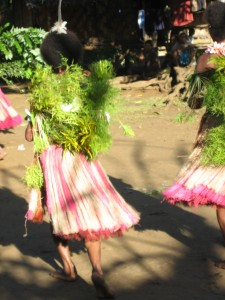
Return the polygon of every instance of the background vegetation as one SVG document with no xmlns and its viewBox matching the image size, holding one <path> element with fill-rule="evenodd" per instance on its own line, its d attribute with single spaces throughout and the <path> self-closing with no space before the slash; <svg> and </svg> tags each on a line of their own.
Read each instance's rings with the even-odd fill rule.
<svg viewBox="0 0 225 300">
<path fill-rule="evenodd" d="M 41 58 L 39 48 L 42 41 L 46 33 L 44 30 L 36 28 L 17 28 L 11 27 L 9 23 L 6 23 L 4 26 L 0 27 L 0 80 L 7 83 L 24 80 L 28 80 L 31 78 L 38 66 L 45 65 Z"/>
</svg>

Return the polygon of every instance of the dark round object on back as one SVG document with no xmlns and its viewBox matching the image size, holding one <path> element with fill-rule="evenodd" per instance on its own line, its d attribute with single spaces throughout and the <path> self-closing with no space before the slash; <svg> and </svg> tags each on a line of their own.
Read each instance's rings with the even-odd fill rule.
<svg viewBox="0 0 225 300">
<path fill-rule="evenodd" d="M 80 63 L 82 59 L 83 52 L 83 48 L 76 34 L 68 30 L 66 34 L 54 32 L 49 32 L 44 39 L 40 47 L 41 54 L 43 59 L 47 64 L 51 66 L 56 70 L 61 67 L 62 69 L 62 61 L 63 57 L 66 58 L 69 65 L 73 63 Z"/>
</svg>

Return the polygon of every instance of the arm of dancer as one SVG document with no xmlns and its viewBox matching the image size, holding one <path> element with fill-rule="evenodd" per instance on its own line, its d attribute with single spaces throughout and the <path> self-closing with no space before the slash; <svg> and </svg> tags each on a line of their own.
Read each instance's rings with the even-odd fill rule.
<svg viewBox="0 0 225 300">
<path fill-rule="evenodd" d="M 195 74 L 193 74 L 193 78 L 192 83 L 190 83 L 192 86 L 192 90 L 191 95 L 188 100 L 188 104 L 191 109 L 199 109 L 202 107 L 203 99 L 203 91 L 204 81 L 206 77 L 210 75 L 209 74 L 211 71 L 212 73 L 215 68 L 214 64 L 209 59 L 213 56 L 208 53 L 204 53 L 199 57 L 197 62 Z"/>
</svg>

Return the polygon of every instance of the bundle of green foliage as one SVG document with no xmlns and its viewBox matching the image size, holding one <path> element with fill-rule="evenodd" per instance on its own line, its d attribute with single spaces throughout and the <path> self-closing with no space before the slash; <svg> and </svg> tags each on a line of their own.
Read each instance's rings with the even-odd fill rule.
<svg viewBox="0 0 225 300">
<path fill-rule="evenodd" d="M 220 166 L 225 164 L 225 56 L 219 56 L 212 59 L 212 62 L 216 65 L 216 70 L 211 74 L 210 79 L 205 81 L 206 88 L 205 93 L 203 99 L 203 105 L 205 105 L 208 111 L 215 115 L 220 121 L 219 125 L 209 130 L 209 131 L 205 138 L 205 145 L 203 149 L 202 161 L 205 165 L 209 165 Z"/>
<path fill-rule="evenodd" d="M 51 67 L 41 68 L 38 69 L 32 79 L 30 88 L 31 92 L 29 100 L 31 108 L 31 117 L 34 128 L 34 149 L 36 153 L 42 153 L 46 147 L 52 144 L 58 145 L 73 153 L 81 153 L 85 155 L 88 160 L 94 160 L 98 154 L 107 150 L 111 144 L 111 136 L 109 128 L 110 124 L 109 116 L 113 115 L 117 108 L 119 103 L 118 90 L 111 85 L 110 80 L 114 74 L 112 64 L 106 60 L 91 63 L 90 67 L 91 75 L 86 77 L 81 67 L 77 65 L 73 65 L 67 66 L 65 72 L 58 74 L 53 73 Z M 24 178 L 28 187 L 39 188 L 43 180 L 41 173 L 38 169 L 40 164 L 34 164 L 28 167 Z M 123 127 L 125 134 L 133 134 L 132 130 L 125 124 Z"/>
<path fill-rule="evenodd" d="M 38 128 L 39 134 L 35 138 L 34 142 L 35 146 L 35 151 L 40 153 L 49 144 L 53 143 L 61 146 L 65 149 L 74 152 L 82 153 L 89 159 L 93 159 L 97 156 L 99 152 L 103 152 L 108 149 L 111 143 L 111 136 L 109 132 L 109 121 L 107 116 L 113 112 L 116 106 L 117 96 L 117 90 L 109 83 L 113 75 L 113 68 L 111 63 L 107 61 L 99 61 L 90 65 L 91 76 L 85 76 L 82 68 L 77 65 L 68 66 L 63 74 L 57 74 L 53 73 L 51 67 L 39 68 L 32 79 L 31 84 L 31 90 L 30 103 L 33 121 Z"/>
<path fill-rule="evenodd" d="M 44 66 L 45 64 L 41 58 L 39 48 L 42 41 L 46 33 L 44 30 L 30 27 L 31 28 L 16 28 L 12 27 L 10 30 L 10 24 L 8 23 L 0 28 L 0 78 L 8 84 L 16 79 L 21 80 L 21 79 L 28 80 L 31 78 L 38 66 Z"/>
</svg>

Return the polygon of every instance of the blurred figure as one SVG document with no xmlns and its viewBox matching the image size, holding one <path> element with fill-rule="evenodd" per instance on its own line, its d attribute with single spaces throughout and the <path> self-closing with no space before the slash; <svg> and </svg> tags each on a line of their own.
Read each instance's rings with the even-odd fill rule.
<svg viewBox="0 0 225 300">
<path fill-rule="evenodd" d="M 22 118 L 15 110 L 11 105 L 10 103 L 0 88 L 0 130 L 5 130 L 16 126 L 22 123 Z M 0 146 L 0 160 L 4 159 L 7 153 L 4 150 L 2 146 Z"/>
<path fill-rule="evenodd" d="M 192 77 L 190 83 L 190 96 L 188 102 L 189 106 L 193 109 L 199 109 L 202 105 L 206 106 L 206 111 L 202 117 L 194 148 L 186 163 L 179 173 L 175 183 L 165 189 L 163 194 L 169 203 L 174 204 L 182 204 L 193 207 L 203 206 L 214 207 L 216 212 L 218 223 L 225 243 L 225 183 L 224 144 L 223 139 L 225 132 L 224 88 L 225 68 L 225 3 L 218 1 L 213 1 L 208 6 L 205 14 L 206 20 L 209 25 L 209 32 L 214 42 L 214 46 L 209 46 L 207 49 L 198 59 L 195 72 Z M 225 261 L 215 263 L 215 266 L 220 268 L 225 269 Z"/>
<path fill-rule="evenodd" d="M 178 34 L 177 41 L 174 45 L 171 50 L 171 54 L 172 66 L 177 66 L 184 67 L 189 65 L 192 61 L 194 57 L 195 51 L 195 46 L 191 44 L 190 40 L 188 38 L 187 34 L 183 31 L 182 31 Z"/>
<path fill-rule="evenodd" d="M 156 48 L 153 47 L 153 42 L 150 40 L 149 40 L 145 42 L 144 49 L 144 77 L 147 77 L 155 74 L 159 71 L 160 67 L 160 63 L 157 52 Z"/>
</svg>

